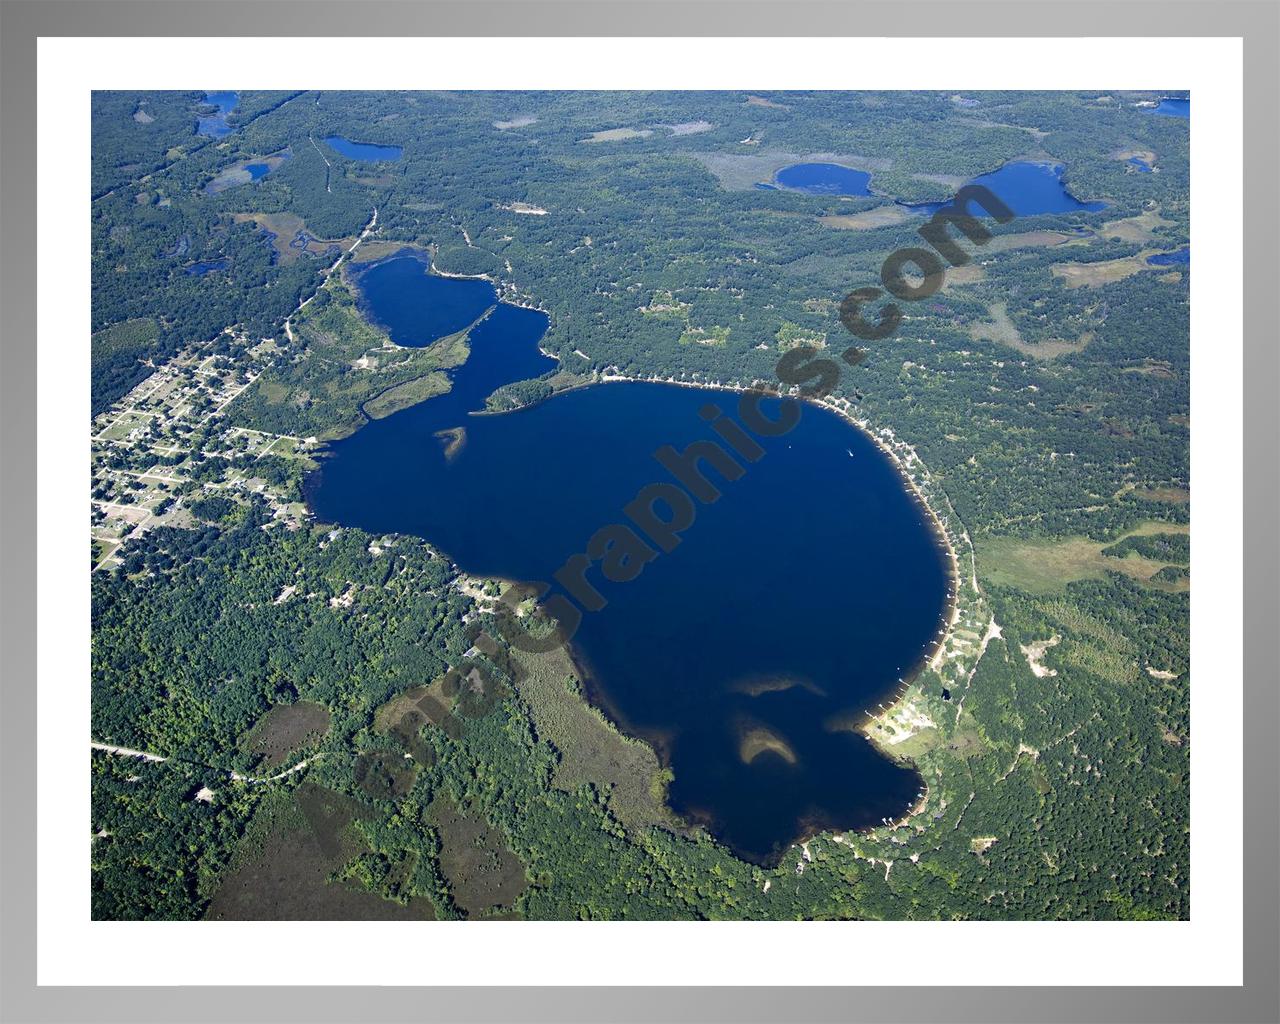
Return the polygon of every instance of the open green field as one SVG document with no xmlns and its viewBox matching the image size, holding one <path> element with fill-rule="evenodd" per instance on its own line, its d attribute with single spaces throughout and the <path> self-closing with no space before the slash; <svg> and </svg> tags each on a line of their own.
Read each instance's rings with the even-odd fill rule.
<svg viewBox="0 0 1280 1024">
<path fill-rule="evenodd" d="M 1096 541 L 1083 537 L 1035 540 L 1007 537 L 996 537 L 977 540 L 977 555 L 980 576 L 1000 585 L 1011 586 L 1032 594 L 1048 594 L 1063 590 L 1068 583 L 1088 579 L 1103 579 L 1108 572 L 1118 572 L 1150 586 L 1174 591 L 1189 589 L 1189 580 L 1168 582 L 1152 578 L 1166 566 L 1177 562 L 1153 560 L 1134 551 L 1122 558 L 1102 554 L 1104 549 L 1130 538 L 1166 534 L 1188 534 L 1189 526 L 1155 521 L 1145 523 L 1110 540 Z"/>
</svg>

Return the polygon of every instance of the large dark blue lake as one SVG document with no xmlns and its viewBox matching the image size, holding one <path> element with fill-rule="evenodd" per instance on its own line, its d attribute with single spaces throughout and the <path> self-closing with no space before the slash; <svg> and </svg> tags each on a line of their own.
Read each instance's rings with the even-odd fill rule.
<svg viewBox="0 0 1280 1024">
<path fill-rule="evenodd" d="M 698 464 L 722 496 L 697 508 L 674 551 L 658 555 L 628 582 L 610 582 L 593 566 L 586 577 L 608 603 L 584 615 L 571 643 L 592 699 L 627 731 L 651 741 L 672 769 L 671 804 L 747 859 L 769 863 L 795 840 L 819 828 L 857 829 L 900 816 L 912 806 L 923 784 L 916 773 L 887 759 L 850 726 L 892 694 L 931 650 L 947 607 L 949 582 L 944 553 L 894 466 L 870 439 L 828 410 L 805 404 L 797 426 L 782 436 L 753 435 L 764 452 L 733 482 Z M 718 439 L 704 417 L 712 404 L 738 420 L 735 393 L 644 383 L 612 383 L 566 392 L 536 406 L 498 415 L 478 414 L 486 396 L 503 383 L 538 376 L 555 364 L 536 347 L 549 322 L 541 312 L 500 304 L 471 332 L 471 357 L 454 372 L 451 392 L 372 423 L 332 445 L 307 487 L 310 506 L 321 521 L 422 536 L 476 575 L 551 582 L 557 570 L 604 525 L 629 523 L 623 509 L 646 484 L 681 483 L 653 457 L 660 448 Z M 363 306 L 402 344 L 422 345 L 465 325 L 496 300 L 487 283 L 427 276 L 423 262 L 401 256 L 362 272 Z M 464 429 L 464 443 L 447 455 L 440 431 Z M 777 417 L 778 400 L 766 399 L 762 410 Z"/>
</svg>

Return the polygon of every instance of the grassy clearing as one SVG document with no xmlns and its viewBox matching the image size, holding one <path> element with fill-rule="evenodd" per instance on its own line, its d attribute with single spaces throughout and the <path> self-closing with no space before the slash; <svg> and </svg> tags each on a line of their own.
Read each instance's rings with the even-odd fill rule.
<svg viewBox="0 0 1280 1024">
<path fill-rule="evenodd" d="M 1090 263 L 1073 262 L 1056 264 L 1051 267 L 1053 277 L 1062 279 L 1068 288 L 1097 287 L 1127 278 L 1145 270 L 1153 269 L 1147 262 L 1147 257 L 1154 254 L 1156 250 L 1144 250 L 1133 256 Z"/>
<path fill-rule="evenodd" d="M 1010 347 L 1034 359 L 1048 360 L 1063 355 L 1082 351 L 1092 339 L 1092 333 L 1086 332 L 1074 341 L 1056 340 L 1028 343 L 1023 340 L 1017 326 L 1008 315 L 1006 302 L 996 302 L 987 307 L 992 321 L 970 325 L 969 334 L 975 340 L 987 340 Z"/>
<path fill-rule="evenodd" d="M 665 786 L 669 777 L 647 743 L 621 735 L 599 712 L 584 701 L 577 673 L 567 653 L 561 648 L 541 655 L 511 651 L 524 674 L 516 683 L 517 694 L 529 710 L 538 735 L 552 745 L 561 757 L 553 780 L 556 787 L 570 792 L 589 782 L 608 794 L 609 808 L 626 827 L 674 823 L 665 803 Z"/>
<path fill-rule="evenodd" d="M 282 765 L 291 755 L 321 738 L 329 728 L 330 718 L 328 710 L 322 705 L 306 701 L 290 705 L 279 705 L 271 709 L 257 721 L 241 742 L 247 751 L 263 756 L 258 768 L 269 769 Z"/>
<path fill-rule="evenodd" d="M 944 293 L 955 287 L 976 283 L 986 279 L 986 274 L 982 266 L 976 263 L 971 263 L 947 269 L 942 289 Z"/>
<path fill-rule="evenodd" d="M 727 342 L 730 332 L 730 327 L 714 325 L 708 328 L 694 327 L 687 327 L 682 333 L 679 339 L 679 344 L 683 345 L 694 344 L 717 347 L 722 346 Z"/>
<path fill-rule="evenodd" d="M 910 219 L 912 215 L 900 206 L 894 205 L 886 205 L 880 207 L 848 215 L 829 215 L 818 217 L 819 222 L 825 226 L 840 230 L 851 230 L 855 231 L 870 230 L 900 224 Z"/>
<path fill-rule="evenodd" d="M 1152 209 L 1134 217 L 1115 220 L 1104 223 L 1098 232 L 1103 238 L 1143 245 L 1156 241 L 1156 231 L 1160 228 L 1173 226 L 1173 222 L 1167 220 L 1161 216 L 1158 209 Z M 1149 155 L 1154 163 L 1154 154 L 1144 154 L 1134 151 L 1125 155 L 1124 160 L 1129 155 Z"/>
<path fill-rule="evenodd" d="M 1131 492 L 1137 499 L 1176 504 L 1188 504 L 1190 500 L 1190 493 L 1188 489 L 1173 487 L 1163 487 L 1161 488 L 1141 488 L 1135 489 Z"/>
<path fill-rule="evenodd" d="M 670 291 L 658 290 L 654 294 L 648 306 L 640 307 L 639 312 L 643 315 L 659 319 L 686 320 L 692 306 L 675 298 Z"/>
<path fill-rule="evenodd" d="M 628 127 L 596 131 L 581 141 L 585 143 L 594 143 L 618 141 L 651 136 L 654 132 L 650 129 L 643 129 L 639 130 Z"/>
<path fill-rule="evenodd" d="M 1056 231 L 1041 230 L 998 235 L 982 246 L 983 252 L 995 253 L 1012 250 L 1028 248 L 1051 248 L 1073 242 L 1082 244 L 1082 240 L 1079 236 Z"/>
<path fill-rule="evenodd" d="M 776 334 L 779 350 L 784 351 L 797 347 L 806 346 L 818 349 L 825 349 L 827 341 L 827 336 L 825 332 L 806 328 L 789 321 L 784 321 Z"/>
<path fill-rule="evenodd" d="M 1111 540 L 1097 541 L 1083 537 L 1032 540 L 1008 537 L 980 538 L 976 544 L 980 576 L 995 584 L 1014 587 L 1032 594 L 1050 594 L 1062 591 L 1068 583 L 1088 579 L 1103 579 L 1108 572 L 1120 572 L 1140 582 L 1159 589 L 1178 591 L 1188 589 L 1189 583 L 1185 580 L 1168 581 L 1153 578 L 1169 562 L 1154 560 L 1133 552 L 1121 558 L 1104 555 L 1102 550 L 1130 538 L 1158 534 L 1185 534 L 1190 530 L 1186 525 L 1157 522 L 1148 522 Z"/>
</svg>

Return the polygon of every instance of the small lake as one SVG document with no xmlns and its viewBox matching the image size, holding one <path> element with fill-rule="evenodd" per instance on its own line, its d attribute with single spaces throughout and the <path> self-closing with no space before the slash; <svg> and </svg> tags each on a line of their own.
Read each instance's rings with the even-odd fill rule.
<svg viewBox="0 0 1280 1024">
<path fill-rule="evenodd" d="M 889 696 L 931 650 L 947 607 L 948 577 L 944 554 L 895 467 L 868 437 L 828 410 L 805 405 L 798 425 L 783 437 L 757 438 L 766 453 L 731 484 L 707 473 L 725 493 L 719 501 L 701 505 L 674 552 L 656 557 L 629 583 L 607 582 L 595 568 L 589 577 L 608 602 L 602 610 L 586 613 L 572 643 L 589 696 L 628 732 L 651 741 L 673 770 L 671 805 L 750 861 L 771 862 L 792 842 L 820 828 L 855 829 L 899 817 L 914 804 L 923 784 L 916 773 L 885 758 L 849 725 Z M 537 348 L 549 320 L 541 312 L 499 303 L 488 283 L 429 276 L 422 260 L 400 255 L 360 272 L 363 307 L 402 344 L 425 345 L 494 309 L 471 333 L 471 356 L 453 372 L 451 392 L 374 422 L 332 445 L 306 484 L 307 500 L 319 521 L 423 536 L 472 574 L 544 582 L 603 525 L 628 522 L 622 510 L 642 486 L 674 479 L 653 457 L 659 447 L 716 438 L 701 415 L 713 403 L 736 417 L 735 393 L 632 382 L 589 386 L 512 413 L 476 416 L 488 394 L 504 383 L 539 376 L 557 365 Z M 440 431 L 464 429 L 462 445 L 447 456 Z"/>
<path fill-rule="evenodd" d="M 1149 109 L 1155 114 L 1159 116 L 1171 117 L 1189 120 L 1190 112 L 1190 97 L 1183 98 L 1171 97 L 1164 97 L 1159 102 L 1157 106 Z"/>
<path fill-rule="evenodd" d="M 1189 246 L 1185 246 L 1172 252 L 1156 254 L 1148 257 L 1147 263 L 1156 266 L 1189 265 L 1190 259 L 1190 251 Z"/>
<path fill-rule="evenodd" d="M 1107 207 L 1105 202 L 1081 202 L 1069 192 L 1062 180 L 1065 169 L 1065 165 L 1045 162 L 1015 161 L 1004 165 L 997 170 L 977 177 L 969 183 L 987 187 L 1018 216 L 1080 212 L 1096 212 Z M 913 204 L 905 204 L 911 211 L 931 215 L 950 201 Z M 970 210 L 984 217 L 989 215 L 975 203 Z"/>
<path fill-rule="evenodd" d="M 498 301 L 493 284 L 481 279 L 453 278 L 431 273 L 429 261 L 424 254 L 408 253 L 383 261 L 357 273 L 360 306 L 366 317 L 383 327 L 396 344 L 408 347 L 423 347 L 469 326 Z M 553 367 L 548 366 L 531 376 L 538 376 Z"/>
<path fill-rule="evenodd" d="M 778 171 L 774 177 L 775 187 L 818 195 L 845 196 L 867 196 L 872 194 L 869 189 L 870 173 L 831 163 L 805 163 L 790 166 Z"/>
<path fill-rule="evenodd" d="M 238 93 L 234 91 L 214 91 L 205 94 L 205 103 L 216 108 L 216 112 L 199 118 L 197 125 L 197 134 L 220 139 L 232 131 L 225 118 L 238 106 Z"/>
<path fill-rule="evenodd" d="M 225 270 L 229 264 L 226 259 L 216 259 L 212 260 L 199 261 L 189 265 L 184 268 L 185 272 L 190 275 L 197 276 L 203 276 L 212 272 Z"/>
<path fill-rule="evenodd" d="M 401 146 L 381 145 L 351 141 L 339 136 L 330 136 L 323 139 L 327 144 L 341 155 L 350 159 L 371 162 L 400 160 L 403 151 Z"/>
<path fill-rule="evenodd" d="M 1139 157 L 1128 157 L 1127 163 L 1134 168 L 1139 173 L 1151 173 L 1152 167 Z"/>
</svg>

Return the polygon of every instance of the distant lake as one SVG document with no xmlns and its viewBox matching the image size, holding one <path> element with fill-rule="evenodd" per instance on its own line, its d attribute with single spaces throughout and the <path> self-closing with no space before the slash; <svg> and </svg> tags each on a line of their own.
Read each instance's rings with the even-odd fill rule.
<svg viewBox="0 0 1280 1024">
<path fill-rule="evenodd" d="M 1190 264 L 1190 251 L 1189 246 L 1185 246 L 1172 252 L 1156 254 L 1148 257 L 1147 262 L 1151 265 L 1162 266 L 1171 265 Z"/>
<path fill-rule="evenodd" d="M 1190 97 L 1184 98 L 1166 97 L 1161 99 L 1156 108 L 1150 108 L 1154 114 L 1161 116 L 1189 119 L 1190 113 Z"/>
<path fill-rule="evenodd" d="M 205 103 L 217 108 L 216 113 L 198 119 L 197 134 L 220 139 L 232 131 L 225 118 L 238 106 L 238 93 L 234 91 L 214 91 L 205 94 Z"/>
<path fill-rule="evenodd" d="M 216 260 L 199 261 L 189 265 L 183 269 L 187 274 L 197 276 L 203 276 L 211 272 L 224 270 L 228 265 L 228 261 L 224 259 L 214 259 Z"/>
<path fill-rule="evenodd" d="M 766 453 L 733 483 L 707 473 L 724 493 L 719 501 L 702 505 L 673 553 L 660 555 L 629 583 L 609 583 L 594 569 L 589 577 L 609 603 L 585 615 L 572 643 L 589 696 L 627 731 L 650 740 L 673 770 L 671 805 L 749 860 L 766 863 L 811 830 L 861 828 L 906 814 L 923 786 L 918 774 L 885 758 L 850 725 L 892 693 L 930 651 L 947 608 L 948 579 L 944 553 L 894 465 L 868 437 L 829 410 L 804 405 L 799 424 L 784 437 L 757 438 Z M 403 532 L 426 538 L 471 574 L 544 582 L 601 526 L 627 521 L 622 510 L 643 486 L 674 479 L 652 456 L 656 448 L 716 438 L 700 414 L 712 402 L 736 418 L 737 394 L 647 383 L 603 384 L 561 394 L 541 404 L 502 415 L 473 415 L 498 385 L 540 375 L 557 365 L 536 347 L 549 322 L 540 312 L 499 303 L 471 334 L 471 357 L 454 372 L 451 392 L 374 422 L 330 446 L 305 490 L 317 519 L 376 532 Z M 488 283 L 428 276 L 424 260 L 401 256 L 373 266 L 358 277 L 362 306 L 402 344 L 425 345 L 471 321 L 496 298 Z M 463 444 L 448 458 L 439 431 L 464 427 Z M 763 407 L 777 416 L 776 398 Z"/>
<path fill-rule="evenodd" d="M 350 159 L 365 161 L 394 161 L 400 159 L 403 151 L 402 147 L 396 146 L 380 145 L 351 141 L 339 136 L 328 136 L 324 141 L 340 154 Z"/>
<path fill-rule="evenodd" d="M 1140 173 L 1151 173 L 1152 168 L 1144 161 L 1140 157 L 1128 157 L 1127 163 L 1132 166 Z"/>
<path fill-rule="evenodd" d="M 997 170 L 975 178 L 970 183 L 984 186 L 989 189 L 1019 216 L 1077 212 L 1095 212 L 1106 208 L 1105 202 L 1083 202 L 1075 198 L 1067 189 L 1062 180 L 1065 167 L 1061 164 L 1024 161 L 1016 161 L 1004 165 Z M 912 211 L 929 215 L 948 204 L 948 201 L 904 205 Z M 982 216 L 989 216 L 980 206 L 973 204 L 970 210 Z"/>
<path fill-rule="evenodd" d="M 871 175 L 867 172 L 829 163 L 805 163 L 790 166 L 778 171 L 774 177 L 777 186 L 786 189 L 821 195 L 848 196 L 866 196 L 872 194 L 869 189 Z"/>
</svg>

